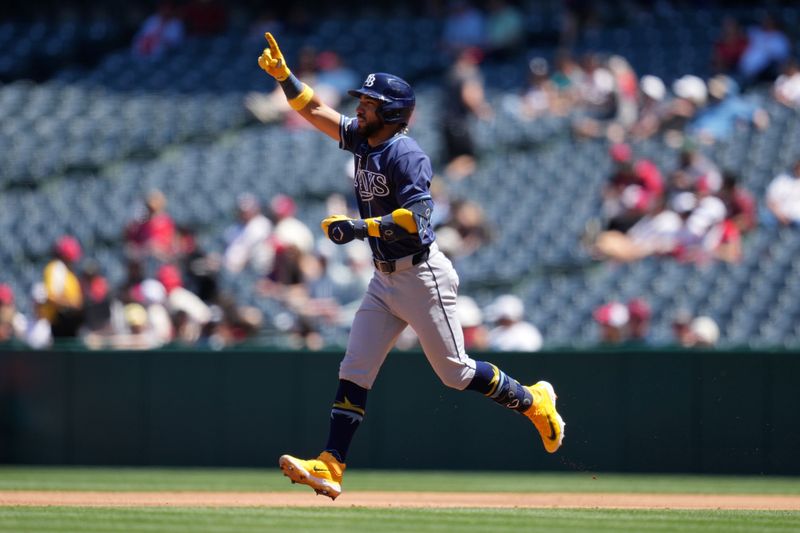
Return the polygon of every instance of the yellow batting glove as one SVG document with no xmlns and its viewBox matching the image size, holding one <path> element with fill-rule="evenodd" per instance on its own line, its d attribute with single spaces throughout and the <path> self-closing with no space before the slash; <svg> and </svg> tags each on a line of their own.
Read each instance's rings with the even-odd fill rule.
<svg viewBox="0 0 800 533">
<path fill-rule="evenodd" d="M 270 47 L 264 49 L 258 60 L 259 66 L 278 81 L 282 81 L 287 79 L 291 73 L 288 67 L 275 39 L 270 32 L 264 33 Z"/>
<path fill-rule="evenodd" d="M 328 237 L 329 226 L 333 223 L 337 221 L 350 220 L 350 218 L 344 215 L 333 215 L 326 218 L 321 221 L 321 228 L 324 234 Z"/>
</svg>

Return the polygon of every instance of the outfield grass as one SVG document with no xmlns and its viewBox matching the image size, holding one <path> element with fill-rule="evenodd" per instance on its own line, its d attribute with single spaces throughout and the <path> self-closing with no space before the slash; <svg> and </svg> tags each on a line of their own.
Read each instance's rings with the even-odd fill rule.
<svg viewBox="0 0 800 533">
<path fill-rule="evenodd" d="M 190 508 L 170 507 L 140 508 L 14 507 L 0 507 L 0 532 L 159 532 L 172 533 L 187 532 L 316 531 L 328 533 L 343 532 L 474 532 L 489 533 L 511 531 L 582 532 L 652 531 L 729 532 L 800 532 L 800 512 L 576 509 L 373 509 L 350 506 L 334 506 L 329 504 L 313 508 Z M 752 494 L 800 494 L 800 478 L 700 476 L 455 472 L 383 472 L 354 470 L 346 475 L 346 490 L 563 492 L 629 492 Z M 305 489 L 291 486 L 278 470 L 229 469 L 77 468 L 0 467 L 0 490 L 184 491 L 287 491 Z"/>
<path fill-rule="evenodd" d="M 492 492 L 625 492 L 745 494 L 800 494 L 800 477 L 657 475 L 638 475 L 591 473 L 569 473 L 549 474 L 529 472 L 504 473 L 492 472 L 361 471 L 353 469 L 346 473 L 345 490 Z M 277 468 L 271 469 L 204 469 L 33 467 L 0 466 L 0 490 L 48 490 L 155 491 L 179 490 L 196 491 L 265 491 L 288 490 L 290 485 Z"/>
<path fill-rule="evenodd" d="M 325 509 L 278 509 L 262 508 L 224 509 L 149 508 L 145 509 L 41 508 L 0 508 L 0 532 L 93 532 L 106 531 L 143 532 L 247 532 L 280 531 L 333 533 L 368 532 L 414 532 L 441 531 L 487 533 L 511 531 L 588 532 L 646 531 L 651 532 L 797 532 L 800 514 L 787 512 L 724 511 L 663 511 L 496 509 L 447 509 L 433 510 L 413 509 L 377 510 L 361 508 Z"/>
</svg>

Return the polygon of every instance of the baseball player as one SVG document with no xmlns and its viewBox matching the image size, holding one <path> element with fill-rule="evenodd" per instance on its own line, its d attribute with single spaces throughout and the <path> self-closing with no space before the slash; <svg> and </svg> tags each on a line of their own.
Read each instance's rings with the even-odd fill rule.
<svg viewBox="0 0 800 533">
<path fill-rule="evenodd" d="M 472 359 L 465 353 L 462 330 L 455 309 L 459 278 L 449 259 L 438 249 L 430 222 L 434 207 L 429 188 L 432 175 L 430 160 L 406 131 L 416 102 L 413 90 L 404 80 L 387 73 L 368 74 L 361 87 L 348 93 L 357 98 L 356 117 L 345 117 L 321 101 L 310 87 L 297 79 L 290 71 L 273 35 L 265 34 L 269 45 L 258 59 L 259 66 L 279 82 L 291 107 L 320 131 L 337 141 L 341 148 L 355 154 L 354 190 L 362 219 L 352 219 L 342 215 L 332 215 L 321 222 L 322 231 L 335 243 L 342 245 L 356 239 L 369 240 L 376 270 L 353 322 L 346 351 L 339 369 L 339 385 L 331 411 L 329 437 L 323 452 L 315 459 L 305 460 L 284 454 L 279 460 L 280 469 L 294 482 L 305 484 L 334 500 L 340 493 L 349 445 L 365 414 L 367 396 L 386 357 L 402 330 L 409 324 L 417 334 L 428 361 L 444 384 L 455 389 L 478 391 L 503 406 L 525 414 L 536 427 L 548 452 L 555 452 L 562 443 L 565 424 L 556 410 L 556 395 L 550 383 L 543 381 L 525 387 L 493 364 Z"/>
</svg>

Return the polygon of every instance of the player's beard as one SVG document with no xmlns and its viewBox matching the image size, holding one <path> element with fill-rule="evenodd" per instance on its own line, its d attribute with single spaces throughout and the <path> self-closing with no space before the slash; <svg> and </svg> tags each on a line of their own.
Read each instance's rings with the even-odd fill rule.
<svg viewBox="0 0 800 533">
<path fill-rule="evenodd" d="M 369 121 L 365 120 L 363 123 L 358 125 L 357 131 L 362 137 L 367 138 L 371 137 L 375 134 L 382 128 L 383 124 L 381 120 Z"/>
</svg>

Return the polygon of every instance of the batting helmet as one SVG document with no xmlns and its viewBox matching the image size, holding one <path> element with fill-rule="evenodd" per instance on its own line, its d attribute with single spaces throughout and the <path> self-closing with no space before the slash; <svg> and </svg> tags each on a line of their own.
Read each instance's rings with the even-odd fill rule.
<svg viewBox="0 0 800 533">
<path fill-rule="evenodd" d="M 360 89 L 351 90 L 347 93 L 354 97 L 366 96 L 381 101 L 377 113 L 385 123 L 398 123 L 407 125 L 415 107 L 415 95 L 410 85 L 399 77 L 385 73 L 373 73 L 368 75 Z"/>
</svg>

